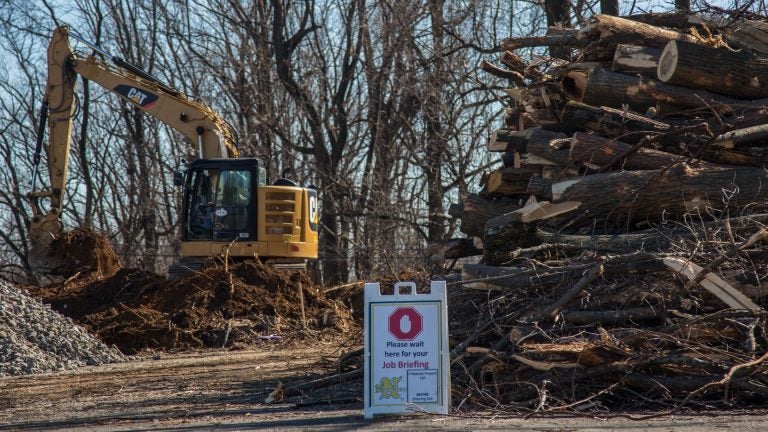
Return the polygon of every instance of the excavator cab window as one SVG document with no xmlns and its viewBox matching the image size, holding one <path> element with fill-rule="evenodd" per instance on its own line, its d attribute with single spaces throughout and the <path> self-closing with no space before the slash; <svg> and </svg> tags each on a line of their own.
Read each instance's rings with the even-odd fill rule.
<svg viewBox="0 0 768 432">
<path fill-rule="evenodd" d="M 186 214 L 187 218 L 185 235 L 188 240 L 222 241 L 245 240 L 255 240 L 255 230 L 251 228 L 255 225 L 255 197 L 251 170 L 245 169 L 209 169 L 192 170 L 189 184 Z"/>
</svg>

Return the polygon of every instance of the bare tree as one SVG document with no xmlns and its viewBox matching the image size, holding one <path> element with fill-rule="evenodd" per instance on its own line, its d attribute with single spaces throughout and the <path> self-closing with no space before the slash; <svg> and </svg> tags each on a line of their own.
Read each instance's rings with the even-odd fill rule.
<svg viewBox="0 0 768 432">
<path fill-rule="evenodd" d="M 617 16 L 619 15 L 619 0 L 600 0 L 600 10 L 602 14 Z"/>
</svg>

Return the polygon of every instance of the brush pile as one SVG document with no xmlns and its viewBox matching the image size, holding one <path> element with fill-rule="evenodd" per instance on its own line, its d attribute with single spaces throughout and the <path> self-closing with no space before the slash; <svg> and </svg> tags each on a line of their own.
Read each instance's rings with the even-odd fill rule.
<svg viewBox="0 0 768 432">
<path fill-rule="evenodd" d="M 466 397 L 482 403 L 513 404 L 539 410 L 599 410 L 606 406 L 669 408 L 698 404 L 702 406 L 764 403 L 768 398 L 768 333 L 766 329 L 768 186 L 768 40 L 768 24 L 761 21 L 673 14 L 620 17 L 597 15 L 580 29 L 552 29 L 547 36 L 505 39 L 501 44 L 500 66 L 486 61 L 481 68 L 510 82 L 505 124 L 489 138 L 488 150 L 500 153 L 502 166 L 483 177 L 481 193 L 468 195 L 450 209 L 466 235 L 483 239 L 482 264 L 463 265 L 461 300 L 478 306 L 454 308 L 454 354 L 467 373 L 454 378 L 465 383 Z M 523 60 L 522 49 L 547 46 L 553 56 Z"/>
</svg>

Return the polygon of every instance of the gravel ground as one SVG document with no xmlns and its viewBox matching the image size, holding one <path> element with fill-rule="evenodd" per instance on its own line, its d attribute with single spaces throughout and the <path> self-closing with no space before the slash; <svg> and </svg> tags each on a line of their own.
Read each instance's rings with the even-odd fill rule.
<svg viewBox="0 0 768 432">
<path fill-rule="evenodd" d="M 0 376 L 36 374 L 72 369 L 85 365 L 93 365 L 124 361 L 126 357 L 115 348 L 109 347 L 68 318 L 54 311 L 50 307 L 31 297 L 24 291 L 0 280 Z"/>
</svg>

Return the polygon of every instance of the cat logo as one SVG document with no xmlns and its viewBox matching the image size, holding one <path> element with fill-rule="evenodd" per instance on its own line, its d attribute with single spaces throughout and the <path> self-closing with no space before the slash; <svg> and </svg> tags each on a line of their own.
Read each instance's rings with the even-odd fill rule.
<svg viewBox="0 0 768 432">
<path fill-rule="evenodd" d="M 124 85 L 119 85 L 114 88 L 115 92 L 123 96 L 135 104 L 145 109 L 150 107 L 158 100 L 158 96 L 154 94 L 132 86 Z"/>
<path fill-rule="evenodd" d="M 375 393 L 381 393 L 380 399 L 400 399 L 400 395 L 397 388 L 402 376 L 394 378 L 389 378 L 385 377 L 381 378 L 380 383 L 375 385 Z"/>
<path fill-rule="evenodd" d="M 317 191 L 311 188 L 307 188 L 308 199 L 309 223 L 311 231 L 316 232 L 318 231 L 319 215 L 318 206 Z"/>
</svg>

